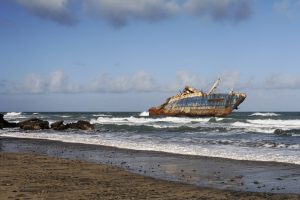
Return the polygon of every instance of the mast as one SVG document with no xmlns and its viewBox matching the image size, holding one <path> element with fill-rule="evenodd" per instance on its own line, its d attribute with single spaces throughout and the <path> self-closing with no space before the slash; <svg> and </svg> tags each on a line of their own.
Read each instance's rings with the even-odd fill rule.
<svg viewBox="0 0 300 200">
<path fill-rule="evenodd" d="M 221 82 L 221 78 L 218 78 L 213 85 L 209 91 L 208 94 L 209 95 L 213 93 L 220 83 Z"/>
</svg>

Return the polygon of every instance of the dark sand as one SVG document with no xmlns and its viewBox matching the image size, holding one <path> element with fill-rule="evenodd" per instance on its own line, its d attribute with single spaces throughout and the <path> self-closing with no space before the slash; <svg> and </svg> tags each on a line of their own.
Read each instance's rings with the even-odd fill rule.
<svg viewBox="0 0 300 200">
<path fill-rule="evenodd" d="M 288 195 L 256 193 L 225 191 L 213 189 L 200 188 L 195 186 L 174 182 L 159 180 L 127 172 L 120 168 L 109 165 L 99 164 L 95 164 L 86 162 L 62 159 L 25 153 L 0 153 L 0 199 L 299 199 L 298 195 Z"/>
<path fill-rule="evenodd" d="M 300 166 L 282 163 L 266 162 L 241 161 L 217 158 L 171 154 L 159 152 L 135 151 L 95 145 L 79 144 L 45 140 L 9 138 L 0 137 L 0 150 L 1 154 L 0 161 L 0 199 L 5 199 L 9 197 L 23 199 L 29 198 L 88 199 L 141 199 L 145 198 L 170 199 L 300 199 Z M 67 158 L 68 160 L 56 159 L 58 158 Z"/>
</svg>

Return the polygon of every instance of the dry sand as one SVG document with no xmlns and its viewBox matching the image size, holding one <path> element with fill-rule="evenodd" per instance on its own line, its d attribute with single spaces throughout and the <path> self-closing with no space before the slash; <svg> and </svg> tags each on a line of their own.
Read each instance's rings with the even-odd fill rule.
<svg viewBox="0 0 300 200">
<path fill-rule="evenodd" d="M 71 160 L 61 159 L 25 153 L 0 153 L 0 199 L 300 199 L 300 195 L 271 194 L 261 193 L 241 192 L 227 191 L 214 189 L 202 188 L 181 183 L 159 180 L 130 173 L 120 168 L 109 165 L 91 163 Z"/>
</svg>

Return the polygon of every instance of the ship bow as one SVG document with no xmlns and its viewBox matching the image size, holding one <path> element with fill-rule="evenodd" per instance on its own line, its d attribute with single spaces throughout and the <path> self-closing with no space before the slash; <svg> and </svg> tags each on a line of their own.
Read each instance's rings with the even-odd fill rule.
<svg viewBox="0 0 300 200">
<path fill-rule="evenodd" d="M 234 109 L 238 109 L 238 106 L 246 99 L 247 95 L 244 93 L 238 93 L 240 94 L 235 94 L 237 95 L 237 99 L 235 105 L 234 104 Z"/>
</svg>

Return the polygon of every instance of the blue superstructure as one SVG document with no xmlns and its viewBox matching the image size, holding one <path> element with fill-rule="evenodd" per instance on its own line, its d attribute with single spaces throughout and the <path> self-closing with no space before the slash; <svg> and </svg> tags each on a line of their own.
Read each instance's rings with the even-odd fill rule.
<svg viewBox="0 0 300 200">
<path fill-rule="evenodd" d="M 207 107 L 232 107 L 236 102 L 238 97 L 227 94 L 211 94 L 213 95 L 205 96 L 198 96 L 183 98 L 173 102 L 169 104 L 170 106 L 175 107 L 202 107 L 200 106 Z"/>
</svg>

